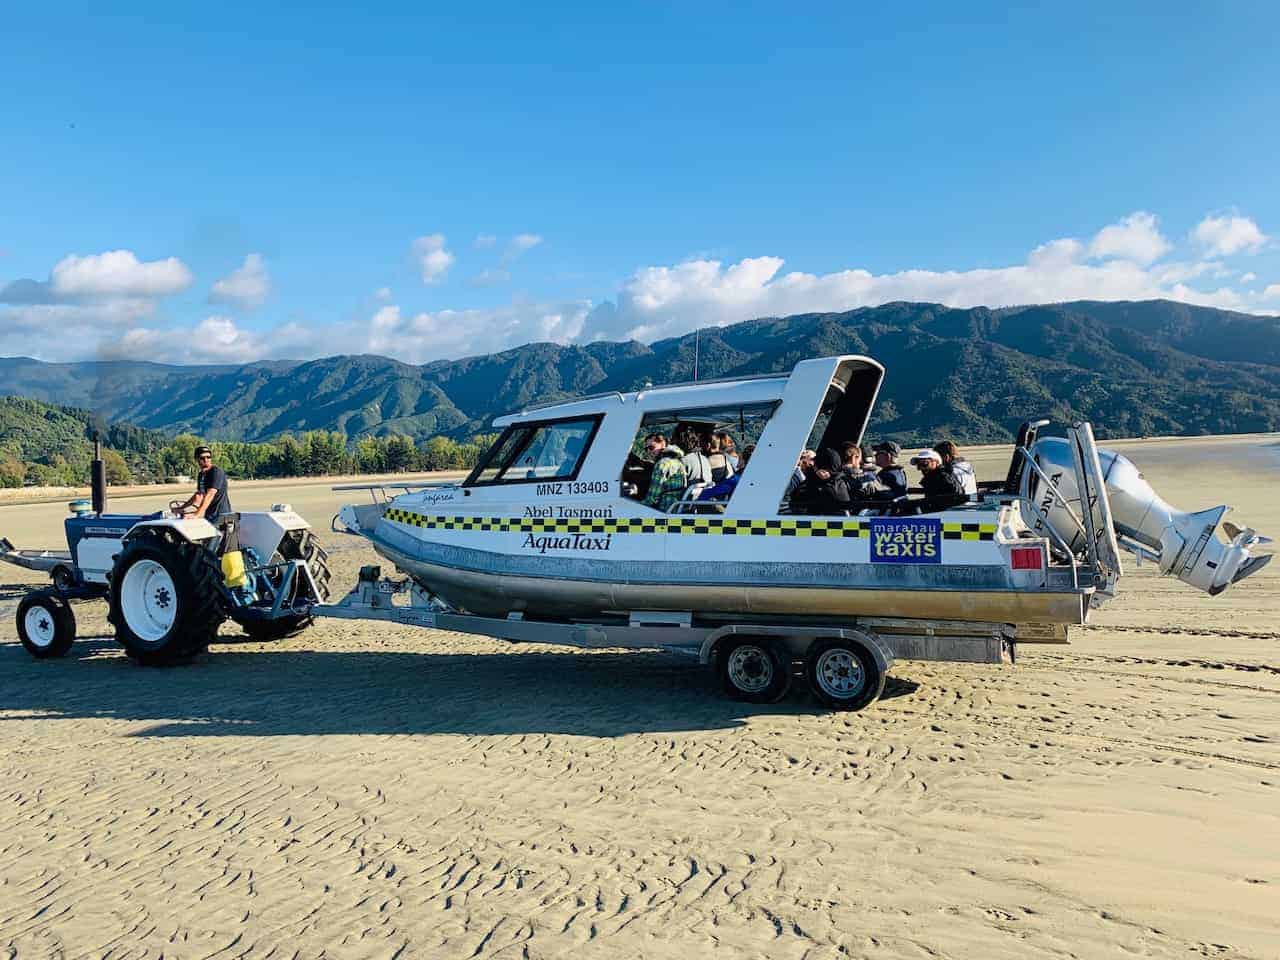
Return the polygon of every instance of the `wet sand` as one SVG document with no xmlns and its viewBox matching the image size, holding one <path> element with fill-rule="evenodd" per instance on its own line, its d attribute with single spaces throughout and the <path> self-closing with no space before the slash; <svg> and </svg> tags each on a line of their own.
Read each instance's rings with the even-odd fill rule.
<svg viewBox="0 0 1280 960">
<path fill-rule="evenodd" d="M 12 613 L 31 574 L 0 565 L 0 956 L 25 957 L 888 957 L 1276 957 L 1280 951 L 1280 573 L 1276 564 L 1214 599 L 1130 565 L 1120 596 L 1066 647 L 1023 647 L 1016 667 L 896 663 L 884 700 L 858 715 L 824 713 L 798 694 L 778 705 L 752 708 L 723 699 L 704 671 L 664 654 L 568 651 L 374 624 L 328 622 L 275 646 L 250 644 L 230 625 L 211 653 L 188 667 L 154 671 L 131 665 L 108 636 L 103 603 L 78 606 L 81 640 L 65 661 L 35 663 L 16 644 Z M 1235 521 L 1280 536 L 1278 437 L 1118 443 L 1168 500 L 1188 510 L 1232 502 Z M 22 546 L 57 546 L 64 504 L 0 508 L 0 532 Z M 323 530 L 342 499 L 322 485 L 232 493 L 244 510 L 286 499 Z M 340 585 L 374 556 L 356 541 L 326 533 Z M 1006 450 L 973 453 L 983 478 L 1004 476 Z"/>
</svg>

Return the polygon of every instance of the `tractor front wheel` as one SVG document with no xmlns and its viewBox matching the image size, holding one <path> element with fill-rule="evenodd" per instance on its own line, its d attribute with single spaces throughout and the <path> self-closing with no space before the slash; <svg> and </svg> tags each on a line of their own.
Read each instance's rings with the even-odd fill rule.
<svg viewBox="0 0 1280 960">
<path fill-rule="evenodd" d="M 165 665 L 183 661 L 207 649 L 225 618 L 221 568 L 214 553 L 200 545 L 160 531 L 133 539 L 117 559 L 111 578 L 109 619 L 116 629 L 116 636 L 130 657 L 145 665 Z"/>
</svg>

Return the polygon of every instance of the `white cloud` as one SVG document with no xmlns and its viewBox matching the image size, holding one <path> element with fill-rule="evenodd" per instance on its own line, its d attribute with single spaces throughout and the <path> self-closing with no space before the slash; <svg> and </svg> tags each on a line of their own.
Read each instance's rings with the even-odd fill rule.
<svg viewBox="0 0 1280 960">
<path fill-rule="evenodd" d="M 488 353 L 535 341 L 571 342 L 579 338 L 591 308 L 590 301 L 578 301 L 555 305 L 519 302 L 491 309 L 447 310 L 404 315 L 399 306 L 391 305 L 379 309 L 367 325 L 346 325 L 341 337 L 348 341 L 357 340 L 365 344 L 361 351 L 389 355 L 406 362 L 419 363 L 441 358 Z"/>
<path fill-rule="evenodd" d="M 1257 252 L 1269 239 L 1251 218 L 1234 214 L 1218 216 L 1206 216 L 1192 231 L 1191 237 L 1209 256 L 1228 256 L 1241 252 Z"/>
<path fill-rule="evenodd" d="M 1245 272 L 1240 278 L 1241 283 L 1251 283 L 1257 280 L 1257 275 L 1252 272 Z"/>
<path fill-rule="evenodd" d="M 443 234 L 437 233 L 420 237 L 414 240 L 412 246 L 413 255 L 421 271 L 423 283 L 432 286 L 442 281 L 455 260 L 455 256 L 445 248 L 446 239 Z"/>
<path fill-rule="evenodd" d="M 587 337 L 653 339 L 681 334 L 701 325 L 722 325 L 754 317 L 843 310 L 901 300 L 943 303 L 952 307 L 1001 306 L 1058 302 L 1077 299 L 1118 300 L 1166 298 L 1204 305 L 1235 308 L 1248 306 L 1244 296 L 1228 287 L 1202 292 L 1184 283 L 1196 269 L 1175 270 L 1166 276 L 1162 267 L 1148 269 L 1131 260 L 1115 259 L 1093 264 L 1080 259 L 1083 247 L 1077 240 L 1065 239 L 1045 243 L 1031 252 L 1025 264 L 999 268 L 958 271 L 909 270 L 879 275 L 858 268 L 821 275 L 800 272 L 780 273 L 784 261 L 776 257 L 748 258 L 728 266 L 711 259 L 639 270 L 621 286 L 616 305 L 596 309 L 587 325 Z"/>
<path fill-rule="evenodd" d="M 542 243 L 543 239 L 540 235 L 529 233 L 522 233 L 514 236 L 506 246 L 501 259 L 501 265 L 505 267 L 513 263 L 527 252 Z"/>
<path fill-rule="evenodd" d="M 1280 300 L 1280 282 L 1260 293 L 1248 291 L 1218 259 L 1141 262 L 1154 251 L 1155 221 L 1135 213 L 1101 230 L 1090 239 L 1060 238 L 1036 246 L 1021 263 L 981 269 L 940 271 L 915 269 L 880 274 L 856 267 L 823 274 L 784 270 L 784 259 L 774 256 L 747 257 L 731 263 L 710 256 L 638 269 L 604 300 L 516 300 L 498 307 L 415 312 L 393 302 L 391 289 L 378 290 L 372 314 L 321 324 L 291 323 L 271 329 L 241 327 L 225 315 L 206 318 L 197 327 L 177 328 L 147 319 L 157 310 L 154 298 L 110 298 L 60 303 L 50 284 L 24 280 L 0 286 L 0 355 L 36 352 L 45 359 L 72 359 L 106 352 L 182 362 L 239 361 L 271 357 L 301 359 L 340 353 L 383 353 L 411 362 L 487 353 L 542 339 L 566 343 L 630 337 L 646 341 L 685 333 L 697 326 L 722 325 L 757 317 L 846 310 L 894 301 L 936 302 L 955 307 L 1020 305 L 1075 300 L 1134 300 L 1160 298 L 1233 309 L 1270 312 Z M 438 253 L 436 279 L 454 262 L 441 235 L 416 240 L 415 251 L 424 257 Z M 506 276 L 501 266 L 480 274 L 473 282 Z M 59 330 L 56 339 L 44 334 L 50 327 Z"/>
<path fill-rule="evenodd" d="M 143 360 L 160 360 L 177 363 L 245 363 L 261 358 L 267 351 L 267 345 L 260 335 L 240 328 L 232 317 L 212 314 L 191 329 L 165 329 L 133 328 L 105 346 L 101 354 L 107 358 Z"/>
<path fill-rule="evenodd" d="M 212 304 L 223 304 L 250 310 L 262 305 L 270 292 L 270 281 L 262 255 L 256 253 L 251 253 L 246 256 L 244 263 L 230 274 L 214 283 L 207 301 Z"/>
<path fill-rule="evenodd" d="M 509 280 L 511 275 L 506 269 L 487 269 L 483 270 L 472 278 L 469 282 L 472 286 L 479 287 L 490 287 L 499 285 Z"/>
<path fill-rule="evenodd" d="M 132 251 L 122 249 L 89 256 L 68 255 L 56 264 L 51 273 L 50 287 L 56 295 L 68 297 L 89 297 L 100 296 L 157 298 L 180 292 L 188 287 L 193 279 L 190 271 L 182 261 L 174 257 L 150 262 L 140 262 Z"/>
<path fill-rule="evenodd" d="M 1096 259 L 1120 258 L 1146 265 L 1156 261 L 1172 249 L 1171 245 L 1158 229 L 1158 218 L 1150 213 L 1139 211 L 1122 218 L 1119 222 L 1103 227 L 1094 237 L 1089 246 L 1089 256 Z"/>
</svg>

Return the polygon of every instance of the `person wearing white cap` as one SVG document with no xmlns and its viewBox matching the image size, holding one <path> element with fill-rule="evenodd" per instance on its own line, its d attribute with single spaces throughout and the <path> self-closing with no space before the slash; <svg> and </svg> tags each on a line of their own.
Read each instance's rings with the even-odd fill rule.
<svg viewBox="0 0 1280 960">
<path fill-rule="evenodd" d="M 921 486 L 926 498 L 927 509 L 943 509 L 967 499 L 959 478 L 952 472 L 943 468 L 942 456 L 935 450 L 926 448 L 911 457 L 910 463 L 921 472 Z"/>
</svg>

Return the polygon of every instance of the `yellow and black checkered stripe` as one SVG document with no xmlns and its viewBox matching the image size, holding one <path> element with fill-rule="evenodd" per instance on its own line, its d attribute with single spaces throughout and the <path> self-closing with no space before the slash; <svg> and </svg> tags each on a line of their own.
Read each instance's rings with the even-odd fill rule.
<svg viewBox="0 0 1280 960">
<path fill-rule="evenodd" d="M 985 524 L 968 522 L 964 523 L 943 522 L 943 540 L 983 541 L 993 541 L 997 527 L 993 524 Z"/>
<path fill-rule="evenodd" d="M 867 521 L 860 519 L 741 519 L 712 516 L 684 516 L 644 518 L 571 518 L 497 517 L 426 515 L 398 508 L 389 508 L 384 516 L 387 520 L 421 528 L 460 531 L 534 533 L 657 534 L 839 538 L 858 538 L 867 536 L 869 528 Z"/>
</svg>

